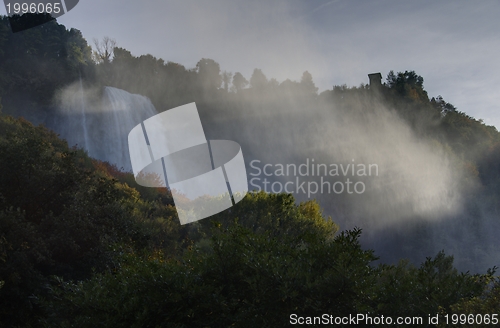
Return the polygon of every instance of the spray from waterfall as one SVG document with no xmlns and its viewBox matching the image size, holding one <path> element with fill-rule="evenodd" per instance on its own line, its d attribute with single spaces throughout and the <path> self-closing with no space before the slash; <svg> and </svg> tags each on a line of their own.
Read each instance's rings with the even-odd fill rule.
<svg viewBox="0 0 500 328">
<path fill-rule="evenodd" d="M 131 165 L 129 156 L 127 139 L 128 133 L 132 128 L 146 119 L 158 113 L 149 98 L 112 87 L 96 88 L 85 88 L 81 79 L 80 81 L 62 90 L 57 97 L 57 101 L 60 112 L 60 121 L 54 129 L 72 146 L 76 145 L 85 149 L 90 156 L 111 163 L 126 171 L 131 171 Z"/>
<path fill-rule="evenodd" d="M 81 107 L 81 111 L 82 125 L 83 131 L 84 145 L 85 149 L 90 152 L 90 146 L 88 140 L 89 140 L 86 122 L 85 107 L 85 97 L 83 88 L 83 84 L 81 74 L 80 72 L 79 81 L 80 89 Z"/>
<path fill-rule="evenodd" d="M 327 98 L 318 98 L 314 101 L 296 101 L 292 95 L 284 97 L 279 94 L 263 96 L 258 93 L 247 92 L 240 96 L 240 105 L 225 107 L 216 102 L 197 103 L 207 140 L 227 139 L 237 141 L 244 150 L 247 169 L 250 178 L 267 179 L 271 182 L 296 187 L 293 192 L 297 200 L 301 201 L 313 198 L 319 201 L 326 215 L 330 215 L 344 230 L 356 226 L 364 229 L 362 240 L 368 248 L 374 248 L 385 262 L 409 257 L 415 264 L 442 249 L 454 256 L 458 268 L 481 270 L 498 258 L 493 237 L 485 238 L 486 234 L 471 235 L 471 219 L 468 195 L 476 189 L 476 182 L 464 169 L 459 160 L 451 156 L 444 146 L 424 140 L 415 133 L 396 111 L 369 97 L 345 97 L 342 106 L 333 106 Z M 157 113 L 149 98 L 111 87 L 87 88 L 79 82 L 61 91 L 58 98 L 63 120 L 55 129 L 72 145 L 84 146 L 90 156 L 115 164 L 120 168 L 131 171 L 127 140 L 128 132 L 138 124 Z M 318 164 L 326 164 L 330 170 L 332 164 L 346 165 L 350 163 L 377 164 L 378 175 L 364 177 L 353 173 L 349 176 L 291 175 L 276 173 L 277 165 L 298 167 L 313 159 Z M 366 186 L 366 193 L 356 194 L 317 191 L 310 195 L 299 188 L 317 185 L 319 189 L 328 183 L 344 182 L 348 178 L 355 182 L 362 181 Z M 255 159 L 262 170 L 260 176 L 250 164 Z M 484 221 L 484 226 L 489 228 L 499 226 L 491 221 Z M 468 240 L 467 244 L 475 247 L 464 247 L 455 240 Z M 244 110 L 233 110 L 238 106 Z"/>
</svg>

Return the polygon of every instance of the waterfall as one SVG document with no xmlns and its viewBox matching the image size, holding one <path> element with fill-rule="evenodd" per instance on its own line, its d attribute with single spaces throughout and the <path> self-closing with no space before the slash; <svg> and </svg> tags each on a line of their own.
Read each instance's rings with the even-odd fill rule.
<svg viewBox="0 0 500 328">
<path fill-rule="evenodd" d="M 82 126 L 83 130 L 84 146 L 87 151 L 90 151 L 88 133 L 86 124 L 85 105 L 85 96 L 83 88 L 83 84 L 82 79 L 80 74 L 79 82 L 80 86 L 80 104 L 81 108 Z"/>
<path fill-rule="evenodd" d="M 90 156 L 113 164 L 127 171 L 131 171 L 127 137 L 129 132 L 132 128 L 146 119 L 158 113 L 150 100 L 146 97 L 112 87 L 106 87 L 102 90 L 95 89 L 85 89 L 81 80 L 80 82 L 64 89 L 59 96 L 59 102 L 58 106 L 61 112 L 61 117 L 58 124 L 54 128 L 61 136 L 67 140 L 69 145 L 84 148 Z"/>
</svg>

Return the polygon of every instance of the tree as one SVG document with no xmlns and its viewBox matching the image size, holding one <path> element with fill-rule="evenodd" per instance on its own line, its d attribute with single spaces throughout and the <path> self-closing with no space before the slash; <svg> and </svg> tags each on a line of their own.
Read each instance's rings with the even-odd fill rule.
<svg viewBox="0 0 500 328">
<path fill-rule="evenodd" d="M 249 83 L 247 79 L 243 77 L 243 75 L 239 72 L 238 72 L 233 76 L 233 80 L 232 83 L 234 88 L 236 92 L 238 92 L 244 88 Z"/>
<path fill-rule="evenodd" d="M 450 306 L 462 299 L 469 299 L 474 296 L 481 295 L 485 282 L 491 278 L 491 273 L 484 275 L 465 273 L 459 273 L 453 265 L 453 256 L 446 256 L 442 250 L 433 258 L 429 257 L 417 268 L 404 259 L 395 265 L 389 265 L 383 264 L 379 266 L 378 281 L 374 286 L 377 296 L 375 300 L 380 315 L 392 315 L 396 313 L 402 316 L 417 316 L 429 313 L 437 313 L 441 309 L 449 310 Z"/>
<path fill-rule="evenodd" d="M 401 95 L 412 98 L 418 98 L 425 95 L 425 100 L 428 100 L 427 94 L 423 89 L 423 83 L 424 79 L 413 71 L 398 72 L 396 75 L 391 69 L 387 77 L 387 86 L 390 88 L 395 90 Z M 424 101 L 424 98 L 420 99 Z M 414 94 L 417 93 L 417 95 Z"/>
<path fill-rule="evenodd" d="M 279 89 L 283 91 L 287 94 L 291 96 L 297 96 L 295 95 L 301 94 L 302 90 L 301 88 L 301 84 L 295 81 L 289 80 L 291 79 L 287 79 L 285 80 L 279 84 Z"/>
<path fill-rule="evenodd" d="M 451 324 L 451 319 L 447 325 L 445 321 L 437 327 L 482 327 L 487 326 L 484 319 L 488 320 L 491 324 L 492 318 L 491 314 L 498 313 L 498 309 L 500 308 L 500 278 L 496 276 L 496 280 L 492 275 L 491 279 L 485 280 L 484 287 L 484 291 L 482 295 L 471 298 L 463 298 L 456 304 L 452 305 L 450 311 L 442 310 L 442 314 L 445 315 L 448 311 L 449 317 L 454 314 L 460 314 L 464 313 L 478 315 L 482 314 L 483 323 L 475 320 L 468 321 L 466 325 L 462 324 L 459 322 Z"/>
<path fill-rule="evenodd" d="M 413 71 L 398 72 L 396 75 L 392 69 L 388 74 L 387 79 L 387 84 L 389 88 L 392 88 L 400 86 L 404 84 L 408 84 L 413 86 L 417 86 L 423 88 L 423 83 L 424 79 Z"/>
<path fill-rule="evenodd" d="M 275 90 L 279 87 L 280 84 L 276 78 L 271 78 L 268 83 L 269 87 Z"/>
<path fill-rule="evenodd" d="M 100 41 L 94 37 L 94 44 L 96 48 L 93 54 L 94 60 L 97 63 L 102 63 L 109 64 L 114 54 L 114 49 L 116 46 L 116 41 L 107 36 L 106 36 Z"/>
<path fill-rule="evenodd" d="M 197 63 L 196 68 L 202 86 L 207 90 L 212 91 L 218 89 L 221 85 L 222 81 L 222 77 L 220 73 L 220 65 L 212 59 L 207 59 L 203 58 Z"/>
<path fill-rule="evenodd" d="M 54 20 L 18 33 L 10 33 L 9 18 L 0 16 L 0 95 L 3 99 L 5 112 L 9 112 L 15 107 L 20 108 L 24 107 L 26 112 L 34 112 L 41 107 L 50 107 L 53 103 L 53 97 L 56 90 L 72 82 L 79 77 L 80 71 L 85 74 L 85 70 L 80 70 L 84 67 L 90 66 L 91 62 L 89 46 L 79 31 L 75 29 L 68 30 Z"/>
<path fill-rule="evenodd" d="M 92 163 L 83 151 L 68 148 L 67 143 L 42 126 L 35 127 L 24 119 L 15 119 L 9 116 L 0 116 L 0 203 L 0 282 L 3 286 L 0 295 L 0 326 L 14 326 L 21 327 L 40 326 L 33 322 L 40 313 L 35 295 L 43 295 L 49 285 L 49 276 L 56 275 L 69 279 L 82 279 L 89 278 L 93 270 L 99 271 L 114 266 L 112 245 L 132 246 L 131 239 L 139 241 L 144 234 L 136 229 L 136 217 L 132 212 L 139 201 L 137 191 L 92 168 Z"/>
<path fill-rule="evenodd" d="M 441 95 L 439 95 L 435 98 L 433 97 L 430 101 L 433 106 L 438 109 L 443 113 L 441 114 L 445 114 L 450 111 L 456 111 L 456 107 L 452 105 L 452 104 L 445 101 Z"/>
<path fill-rule="evenodd" d="M 420 103 L 429 101 L 427 93 L 424 89 L 423 84 L 424 80 L 423 77 L 416 74 L 415 71 L 411 71 L 399 72 L 396 74 L 391 70 L 388 75 L 386 85 L 391 89 L 395 90 L 399 95 L 404 97 L 414 102 Z"/>
<path fill-rule="evenodd" d="M 264 74 L 261 69 L 254 69 L 253 73 L 250 79 L 250 84 L 252 88 L 257 89 L 262 89 L 266 87 L 268 83 L 267 77 Z"/>
<path fill-rule="evenodd" d="M 250 195 L 235 206 L 236 212 L 222 214 L 213 219 L 200 221 L 203 226 L 211 226 L 209 237 L 192 246 L 179 260 L 166 260 L 158 256 L 143 258 L 136 256 L 128 256 L 123 263 L 122 269 L 112 273 L 104 273 L 82 283 L 60 282 L 55 290 L 56 296 L 47 308 L 51 313 L 50 320 L 60 320 L 58 325 L 53 321 L 53 326 L 67 326 L 90 327 L 98 324 L 115 327 L 172 326 L 200 326 L 223 327 L 235 325 L 246 327 L 279 327 L 289 320 L 289 316 L 298 308 L 305 313 L 323 311 L 336 315 L 344 315 L 365 311 L 374 277 L 369 263 L 376 259 L 371 250 L 363 250 L 359 242 L 360 230 L 346 231 L 334 237 L 337 227 L 329 220 L 325 220 L 315 201 L 296 205 L 293 196 L 286 194 L 272 195 L 261 192 Z M 122 299 L 127 301 L 120 303 L 115 300 Z"/>
<path fill-rule="evenodd" d="M 233 75 L 231 72 L 224 71 L 222 74 L 223 87 L 226 92 L 230 91 L 229 90 L 229 84 L 231 81 L 231 77 L 232 79 Z"/>
<path fill-rule="evenodd" d="M 69 66 L 75 71 L 78 71 L 81 75 L 81 68 L 87 68 L 92 62 L 92 50 L 83 37 L 81 32 L 79 30 L 72 28 L 69 32 L 69 36 L 66 45 L 67 50 L 68 62 Z"/>
<path fill-rule="evenodd" d="M 305 71 L 302 76 L 300 83 L 301 86 L 303 90 L 307 93 L 311 93 L 316 94 L 316 93 L 318 89 L 315 85 L 313 81 L 312 76 L 308 71 Z"/>
</svg>

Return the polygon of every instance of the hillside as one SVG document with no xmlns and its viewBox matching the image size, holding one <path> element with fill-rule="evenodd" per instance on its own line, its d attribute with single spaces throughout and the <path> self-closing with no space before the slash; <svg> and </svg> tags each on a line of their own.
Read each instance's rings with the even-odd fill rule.
<svg viewBox="0 0 500 328">
<path fill-rule="evenodd" d="M 78 30 L 70 30 L 54 21 L 18 34 L 10 33 L 7 17 L 0 17 L 0 240 L 0 325 L 19 327 L 83 327 L 232 326 L 285 326 L 292 313 L 328 314 L 339 318 L 362 312 L 373 317 L 422 317 L 426 326 L 428 315 L 460 313 L 493 313 L 499 309 L 499 281 L 494 272 L 500 260 L 496 247 L 496 233 L 500 228 L 498 201 L 500 194 L 500 134 L 494 127 L 485 125 L 437 95 L 429 98 L 422 77 L 413 71 L 389 72 L 380 85 L 374 82 L 357 87 L 337 86 L 319 93 L 310 74 L 305 71 L 300 81 L 268 79 L 258 68 L 248 80 L 239 73 L 222 72 L 218 62 L 204 58 L 192 69 L 148 55 L 135 57 L 125 49 L 113 46 L 112 52 L 94 53 Z M 359 178 L 368 188 L 363 195 L 320 193 L 251 192 L 237 205 L 208 219 L 181 226 L 170 191 L 165 188 L 148 188 L 137 185 L 132 174 L 119 169 L 121 163 L 109 163 L 90 156 L 92 152 L 69 144 L 58 135 L 62 93 L 95 90 L 100 95 L 105 85 L 148 97 L 159 112 L 193 101 L 197 104 L 207 138 L 236 140 L 243 149 L 248 173 L 252 173 L 251 159 L 261 163 L 299 165 L 314 158 L 317 163 L 377 163 L 381 175 Z M 275 174 L 270 181 L 283 183 L 288 179 Z M 311 185 L 319 177 L 312 175 L 302 180 Z"/>
</svg>

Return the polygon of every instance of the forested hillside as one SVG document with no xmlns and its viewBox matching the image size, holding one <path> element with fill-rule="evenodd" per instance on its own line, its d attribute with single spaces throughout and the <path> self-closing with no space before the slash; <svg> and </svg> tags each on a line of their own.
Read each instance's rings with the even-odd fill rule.
<svg viewBox="0 0 500 328">
<path fill-rule="evenodd" d="M 497 248 L 488 241 L 500 231 L 499 207 L 500 191 L 500 135 L 495 127 L 485 125 L 437 95 L 429 98 L 422 77 L 413 71 L 389 72 L 383 85 L 337 86 L 319 93 L 311 75 L 305 71 L 300 81 L 268 79 L 259 68 L 247 79 L 240 73 L 225 72 L 213 59 L 201 59 L 194 69 L 148 55 L 136 57 L 109 39 L 98 42 L 95 53 L 77 29 L 68 29 L 55 21 L 15 34 L 10 32 L 7 17 L 0 17 L 0 312 L 0 327 L 287 327 L 292 314 L 320 316 L 325 312 L 335 317 L 364 314 L 374 317 L 422 317 L 424 326 L 430 326 L 428 315 L 461 313 L 497 315 L 500 308 L 500 281 L 495 273 L 498 262 Z M 404 127 L 404 135 L 445 157 L 456 171 L 464 211 L 454 216 L 453 232 L 445 238 L 456 246 L 434 253 L 429 241 L 439 231 L 449 228 L 449 221 L 426 222 L 409 220 L 409 228 L 379 239 L 409 242 L 403 247 L 424 261 L 402 258 L 379 261 L 379 254 L 361 242 L 364 234 L 376 229 L 370 222 L 350 229 L 342 225 L 352 216 L 357 224 L 372 208 L 352 213 L 348 198 L 309 200 L 286 193 L 251 192 L 233 208 L 196 223 L 180 226 L 170 191 L 165 188 L 147 188 L 137 185 L 132 174 L 90 156 L 82 149 L 69 144 L 41 123 L 53 127 L 58 92 L 81 79 L 83 85 L 99 88 L 111 86 L 149 97 L 159 112 L 190 102 L 197 102 L 209 139 L 233 139 L 240 143 L 247 157 L 258 156 L 252 142 L 258 143 L 268 154 L 278 147 L 313 145 L 305 134 L 318 126 L 304 126 L 321 111 L 333 112 L 339 126 L 357 122 L 370 122 L 383 114 Z M 265 126 L 283 121 L 289 130 L 272 130 L 283 138 L 268 142 L 269 132 L 256 133 L 255 122 Z M 461 266 L 470 270 L 490 264 L 481 273 L 461 272 L 454 266 L 454 252 L 463 252 Z M 324 138 L 321 142 L 328 145 L 343 142 L 339 139 Z M 393 244 L 389 244 L 393 255 L 400 256 Z"/>
</svg>

